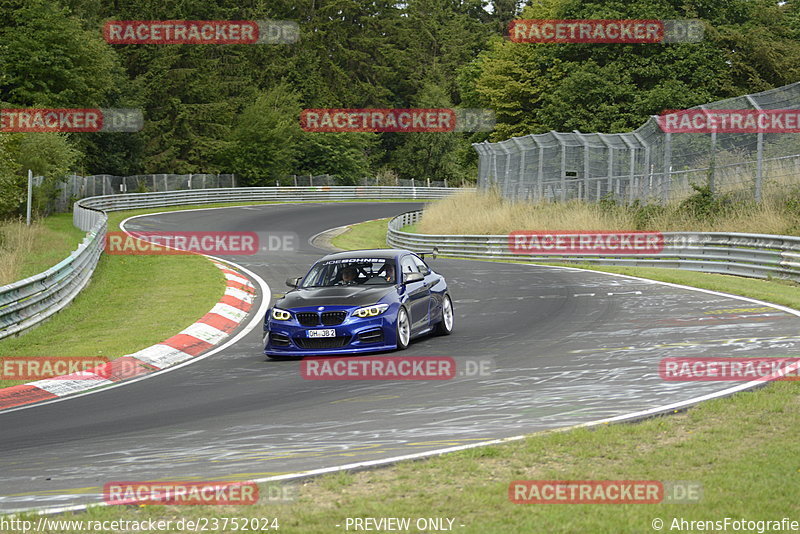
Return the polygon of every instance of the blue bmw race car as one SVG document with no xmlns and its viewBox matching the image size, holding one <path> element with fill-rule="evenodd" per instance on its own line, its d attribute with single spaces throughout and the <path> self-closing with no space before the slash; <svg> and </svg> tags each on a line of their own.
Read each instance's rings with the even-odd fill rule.
<svg viewBox="0 0 800 534">
<path fill-rule="evenodd" d="M 290 278 L 285 282 L 293 289 L 280 299 L 268 310 L 264 323 L 266 355 L 273 359 L 328 354 L 348 354 L 407 348 L 412 338 L 434 331 L 446 335 L 452 332 L 454 320 L 453 306 L 444 277 L 431 270 L 420 256 L 405 249 L 378 249 L 353 251 L 331 254 L 320 259 L 303 278 Z"/>
</svg>

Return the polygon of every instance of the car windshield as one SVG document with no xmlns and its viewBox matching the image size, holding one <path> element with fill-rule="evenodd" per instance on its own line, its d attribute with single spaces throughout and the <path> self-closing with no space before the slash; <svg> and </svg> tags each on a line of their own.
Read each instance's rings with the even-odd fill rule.
<svg viewBox="0 0 800 534">
<path fill-rule="evenodd" d="M 350 258 L 344 259 L 321 261 L 314 265 L 298 287 L 304 288 L 367 285 L 392 285 L 396 283 L 395 259 L 377 258 Z"/>
</svg>

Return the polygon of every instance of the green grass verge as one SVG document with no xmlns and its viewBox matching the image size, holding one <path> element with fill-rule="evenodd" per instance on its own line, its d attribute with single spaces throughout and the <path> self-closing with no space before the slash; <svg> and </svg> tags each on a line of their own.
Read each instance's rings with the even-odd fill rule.
<svg viewBox="0 0 800 534">
<path fill-rule="evenodd" d="M 336 247 L 347 250 L 370 249 L 376 249 L 387 248 L 386 239 L 386 227 L 390 218 L 386 218 L 367 222 L 351 226 L 347 231 L 335 237 L 331 240 L 331 244 Z"/>
<path fill-rule="evenodd" d="M 220 271 L 204 258 L 190 255 L 158 256 L 109 255 L 103 254 L 90 283 L 69 306 L 47 321 L 17 337 L 0 340 L 0 358 L 23 356 L 76 356 L 116 358 L 160 342 L 179 332 L 207 313 L 224 293 L 225 281 Z M 119 231 L 119 222 L 133 215 L 168 211 L 162 208 L 151 210 L 135 210 L 110 213 L 108 231 Z M 0 388 L 15 385 L 26 381 L 0 380 Z"/>
<path fill-rule="evenodd" d="M 35 252 L 28 254 L 24 257 L 21 266 L 20 280 L 42 272 L 55 265 L 67 257 L 82 241 L 85 234 L 72 225 L 72 214 L 56 214 L 42 220 L 41 223 L 47 230 L 34 245 Z"/>
</svg>

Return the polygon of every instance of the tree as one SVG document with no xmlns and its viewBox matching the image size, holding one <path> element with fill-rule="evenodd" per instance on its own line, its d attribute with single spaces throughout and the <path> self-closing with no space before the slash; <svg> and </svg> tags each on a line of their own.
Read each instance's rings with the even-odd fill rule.
<svg viewBox="0 0 800 534">
<path fill-rule="evenodd" d="M 257 186 L 270 185 L 293 172 L 298 154 L 298 142 L 301 132 L 299 121 L 300 107 L 298 94 L 287 84 L 282 82 L 271 89 L 259 94 L 251 105 L 247 106 L 237 118 L 232 134 L 232 144 L 222 153 L 222 161 L 225 168 L 241 178 L 237 181 L 244 186 Z"/>
<path fill-rule="evenodd" d="M 299 156 L 294 174 L 328 174 L 336 176 L 340 185 L 358 185 L 361 178 L 368 177 L 372 174 L 370 162 L 371 153 L 377 149 L 379 139 L 376 134 L 368 133 L 321 133 L 303 132 L 298 140 L 299 145 L 298 150 Z"/>
<path fill-rule="evenodd" d="M 574 0 L 545 0 L 523 11 L 522 18 L 583 19 L 666 19 L 701 18 L 706 21 L 706 38 L 698 43 L 662 44 L 522 44 L 495 39 L 463 78 L 482 105 L 496 110 L 498 123 L 493 141 L 533 133 L 571 130 L 612 132 L 629 131 L 643 124 L 649 116 L 670 109 L 683 108 L 773 87 L 796 80 L 800 63 L 800 47 L 790 36 L 784 18 L 786 10 L 764 1 L 726 0 L 720 2 L 687 4 L 680 0 L 652 0 L 579 2 Z"/>
<path fill-rule="evenodd" d="M 103 40 L 98 30 L 84 30 L 79 19 L 69 16 L 68 11 L 55 2 L 48 0 L 29 0 L 16 7 L 7 10 L 8 20 L 0 26 L 0 100 L 20 106 L 65 107 L 99 107 L 107 103 L 106 97 L 111 93 L 120 81 L 121 72 L 114 52 Z"/>
<path fill-rule="evenodd" d="M 25 199 L 25 182 L 20 173 L 21 166 L 14 158 L 9 148 L 12 138 L 12 134 L 0 133 L 0 219 L 8 218 L 19 215 L 19 208 L 21 204 Z"/>
<path fill-rule="evenodd" d="M 59 184 L 74 167 L 81 157 L 80 151 L 75 148 L 67 135 L 62 133 L 27 133 L 15 135 L 8 147 L 14 154 L 23 174 L 31 170 L 34 176 L 42 176 L 44 181 L 34 190 L 33 207 L 36 214 L 42 216 L 49 214 L 53 209 L 53 203 L 59 192 Z"/>
<path fill-rule="evenodd" d="M 464 143 L 464 134 L 451 132 L 428 132 L 424 133 L 409 133 L 401 134 L 404 142 L 393 152 L 391 161 L 400 178 L 421 181 L 429 180 L 442 181 L 447 180 L 452 183 L 460 180 L 465 176 L 457 159 L 457 151 L 460 145 Z M 430 81 L 425 83 L 416 102 L 416 106 L 422 108 L 451 108 L 450 102 L 443 88 L 436 82 Z"/>
</svg>

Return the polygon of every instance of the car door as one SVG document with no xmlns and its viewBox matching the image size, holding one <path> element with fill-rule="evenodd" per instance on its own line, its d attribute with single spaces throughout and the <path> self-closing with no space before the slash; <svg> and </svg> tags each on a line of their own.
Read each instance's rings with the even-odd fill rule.
<svg viewBox="0 0 800 534">
<path fill-rule="evenodd" d="M 421 281 L 411 282 L 404 285 L 408 300 L 407 304 L 412 325 L 412 331 L 416 333 L 428 327 L 429 323 L 428 318 L 428 312 L 430 304 L 430 288 L 429 283 L 425 280 L 419 280 Z M 401 273 L 403 277 L 408 273 L 417 273 L 419 270 L 413 255 L 407 255 L 402 258 L 400 263 Z"/>
<path fill-rule="evenodd" d="M 429 268 L 425 262 L 416 255 L 412 255 L 412 258 L 418 271 L 425 276 L 424 282 L 427 288 L 428 304 L 426 311 L 428 317 L 425 324 L 430 326 L 431 319 L 435 316 L 434 311 L 440 305 L 437 301 L 437 297 L 432 290 L 436 283 L 439 277 Z"/>
</svg>

